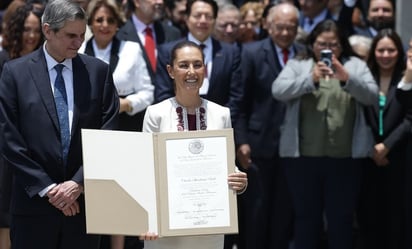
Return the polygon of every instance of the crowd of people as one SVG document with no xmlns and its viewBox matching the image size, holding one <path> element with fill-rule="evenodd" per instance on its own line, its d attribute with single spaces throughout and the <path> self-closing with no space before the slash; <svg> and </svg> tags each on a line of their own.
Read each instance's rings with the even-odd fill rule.
<svg viewBox="0 0 412 249">
<path fill-rule="evenodd" d="M 76 248 L 121 249 L 159 248 L 182 249 L 200 248 L 211 249 L 321 249 L 407 249 L 412 247 L 412 44 L 403 44 L 401 37 L 395 30 L 395 0 L 281 0 L 269 1 L 221 0 L 13 0 L 2 6 L 0 66 L 0 122 L 1 126 L 0 189 L 0 248 Z M 117 235 L 107 236 L 86 235 L 85 227 L 80 128 L 91 128 L 146 132 L 182 131 L 229 128 L 233 127 L 236 147 L 236 166 L 241 171 L 228 176 L 228 187 L 238 191 L 238 214 L 239 234 L 165 239 L 149 232 L 138 237 Z M 329 52 L 328 62 L 322 55 Z"/>
</svg>

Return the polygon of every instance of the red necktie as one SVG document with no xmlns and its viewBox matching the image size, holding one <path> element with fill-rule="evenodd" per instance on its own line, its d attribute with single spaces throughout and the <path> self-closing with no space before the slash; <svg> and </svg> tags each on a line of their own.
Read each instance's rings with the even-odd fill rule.
<svg viewBox="0 0 412 249">
<path fill-rule="evenodd" d="M 283 58 L 284 65 L 286 65 L 286 64 L 288 60 L 289 50 L 288 49 L 284 49 L 282 50 Z"/>
<path fill-rule="evenodd" d="M 156 63 L 155 48 L 155 44 L 152 32 L 152 30 L 150 27 L 146 27 L 145 32 L 145 44 L 144 46 L 152 68 L 155 73 L 156 70 Z"/>
</svg>

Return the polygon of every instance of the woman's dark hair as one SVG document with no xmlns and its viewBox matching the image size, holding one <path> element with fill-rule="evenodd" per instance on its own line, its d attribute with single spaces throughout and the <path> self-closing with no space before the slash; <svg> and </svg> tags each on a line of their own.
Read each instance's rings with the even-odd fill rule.
<svg viewBox="0 0 412 249">
<path fill-rule="evenodd" d="M 405 53 L 402 41 L 398 34 L 394 30 L 390 29 L 383 29 L 378 32 L 378 34 L 373 38 L 372 42 L 367 63 L 372 74 L 377 82 L 379 82 L 380 72 L 380 68 L 378 64 L 376 59 L 375 52 L 377 45 L 379 41 L 386 37 L 392 40 L 398 52 L 398 56 L 397 61 L 394 67 L 394 70 L 392 74 L 392 79 L 395 75 L 398 77 L 402 75 L 404 70 L 406 66 L 405 60 Z"/>
<path fill-rule="evenodd" d="M 298 56 L 305 59 L 310 58 L 315 58 L 313 51 L 313 46 L 316 40 L 322 33 L 327 32 L 332 32 L 336 34 L 341 50 L 341 54 L 339 60 L 342 61 L 347 59 L 351 56 L 356 56 L 351 47 L 347 37 L 346 36 L 347 33 L 340 29 L 336 22 L 331 19 L 327 19 L 317 24 L 310 34 L 307 37 L 305 42 L 307 49 L 301 54 Z"/>
<path fill-rule="evenodd" d="M 182 41 L 178 43 L 172 48 L 171 53 L 170 61 L 169 65 L 173 65 L 173 63 L 177 56 L 177 51 L 185 47 L 193 47 L 197 49 L 201 52 L 202 56 L 202 61 L 204 61 L 204 55 L 201 47 L 195 43 L 190 41 Z"/>
<path fill-rule="evenodd" d="M 23 33 L 25 28 L 24 24 L 28 16 L 32 13 L 39 19 L 39 30 L 41 33 L 41 14 L 42 16 L 41 10 L 34 8 L 32 4 L 27 4 L 16 9 L 16 12 L 11 16 L 6 25 L 4 33 L 7 33 L 5 45 L 4 49 L 9 52 L 9 58 L 13 59 L 21 56 L 21 53 L 23 49 Z M 42 38 L 38 45 L 39 47 L 42 42 Z"/>
</svg>

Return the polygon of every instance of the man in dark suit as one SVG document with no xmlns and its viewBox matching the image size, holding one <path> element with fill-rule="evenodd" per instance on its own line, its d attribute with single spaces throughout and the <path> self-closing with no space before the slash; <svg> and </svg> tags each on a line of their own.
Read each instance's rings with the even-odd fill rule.
<svg viewBox="0 0 412 249">
<path fill-rule="evenodd" d="M 189 32 L 186 39 L 204 47 L 203 52 L 204 52 L 207 75 L 200 90 L 200 94 L 207 99 L 230 108 L 231 114 L 232 124 L 236 118 L 239 102 L 242 92 L 240 80 L 240 56 L 237 46 L 218 41 L 211 37 L 214 27 L 217 15 L 218 9 L 217 3 L 213 0 L 188 0 L 186 9 L 187 13 L 187 24 Z M 169 77 L 165 66 L 170 63 L 170 53 L 171 49 L 178 41 L 169 43 L 165 44 L 159 47 L 158 58 L 157 73 L 155 83 L 155 102 L 159 102 L 170 97 L 174 96 L 173 80 Z"/>
<path fill-rule="evenodd" d="M 391 0 L 372 0 L 367 3 L 361 0 L 352 0 L 352 4 L 350 5 L 344 1 L 340 12 L 339 23 L 340 27 L 345 28 L 349 35 L 356 34 L 364 36 L 371 38 L 375 37 L 379 30 L 386 28 L 390 28 L 393 29 L 395 25 L 395 13 L 394 2 Z M 347 20 L 351 18 L 354 11 L 356 7 L 362 10 L 365 9 L 365 27 L 354 26 L 352 25 L 347 25 Z"/>
<path fill-rule="evenodd" d="M 303 0 L 299 0 L 299 4 L 301 11 L 299 22 L 299 24 L 305 33 L 310 33 L 317 24 L 326 19 L 333 19 L 333 15 L 329 11 L 327 7 L 328 3 L 328 0 L 309 0 L 311 1 Z"/>
<path fill-rule="evenodd" d="M 237 159 L 241 167 L 247 170 L 249 185 L 244 195 L 240 196 L 242 208 L 245 214 L 241 217 L 245 231 L 241 231 L 246 235 L 240 238 L 246 249 L 272 248 L 287 249 L 292 229 L 292 209 L 278 154 L 278 146 L 280 134 L 280 126 L 283 121 L 285 108 L 283 103 L 279 102 L 272 97 L 271 92 L 272 84 L 288 60 L 297 54 L 302 47 L 294 43 L 295 38 L 297 34 L 299 13 L 296 7 L 287 3 L 282 3 L 271 8 L 267 20 L 269 37 L 263 40 L 243 46 L 241 60 L 242 80 L 244 91 L 239 117 L 235 125 L 235 138 L 237 146 Z"/>
<path fill-rule="evenodd" d="M 128 6 L 132 12 L 131 16 L 124 25 L 119 30 L 116 37 L 120 40 L 124 40 L 137 42 L 141 47 L 143 52 L 143 56 L 146 62 L 147 68 L 153 84 L 155 79 L 156 59 L 156 51 L 158 46 L 163 43 L 179 39 L 181 36 L 180 31 L 176 28 L 168 25 L 160 20 L 163 15 L 163 0 L 128 0 Z M 132 121 L 136 123 L 136 131 L 141 131 L 145 112 L 145 109 L 135 115 Z M 129 126 L 131 125 L 126 123 L 131 121 L 129 119 L 121 117 L 120 120 L 120 126 Z"/>
<path fill-rule="evenodd" d="M 147 51 L 145 48 L 145 42 L 146 28 L 148 27 L 152 30 L 155 41 L 155 48 L 161 44 L 179 39 L 181 38 L 180 31 L 174 27 L 169 26 L 161 21 L 163 9 L 163 0 L 128 0 L 128 6 L 132 12 L 131 16 L 123 26 L 118 30 L 117 37 L 121 40 L 126 40 L 138 42 L 141 46 L 143 51 L 147 66 L 153 82 L 156 69 L 152 65 L 149 59 Z"/>
<path fill-rule="evenodd" d="M 83 41 L 86 28 L 86 13 L 76 4 L 66 0 L 53 0 L 47 5 L 42 18 L 42 30 L 46 40 L 45 45 L 29 55 L 5 63 L 0 81 L 0 123 L 4 133 L 4 142 L 2 148 L 4 159 L 11 165 L 14 175 L 11 210 L 12 214 L 11 233 L 12 249 L 38 248 L 47 249 L 66 248 L 87 249 L 98 248 L 99 236 L 86 234 L 85 213 L 83 190 L 83 178 L 81 132 L 81 128 L 100 129 L 116 129 L 119 102 L 108 65 L 92 57 L 76 54 Z"/>
</svg>

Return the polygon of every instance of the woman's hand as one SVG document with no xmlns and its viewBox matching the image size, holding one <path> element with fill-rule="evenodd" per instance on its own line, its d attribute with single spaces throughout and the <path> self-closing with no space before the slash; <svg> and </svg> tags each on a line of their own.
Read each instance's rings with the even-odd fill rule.
<svg viewBox="0 0 412 249">
<path fill-rule="evenodd" d="M 145 233 L 140 235 L 139 238 L 141 240 L 154 240 L 158 239 L 158 234 L 157 234 L 153 232 L 147 232 Z"/>
<path fill-rule="evenodd" d="M 404 75 L 404 80 L 402 80 L 406 83 L 408 83 L 412 82 L 412 48 L 409 48 L 408 52 L 407 53 L 407 64 L 406 69 Z"/>
<path fill-rule="evenodd" d="M 374 160 L 377 166 L 386 166 L 389 164 L 389 160 L 387 158 L 387 154 L 389 153 L 389 149 L 382 143 L 379 143 L 374 146 L 373 156 L 373 160 Z"/>
<path fill-rule="evenodd" d="M 237 191 L 242 193 L 245 189 L 247 185 L 247 174 L 243 172 L 237 172 L 229 174 L 228 179 L 229 188 L 230 188 Z"/>
<path fill-rule="evenodd" d="M 332 63 L 334 70 L 333 76 L 332 77 L 337 79 L 342 82 L 347 82 L 348 78 L 349 80 L 349 75 L 345 68 L 344 67 L 336 57 L 333 54 L 332 59 Z"/>
<path fill-rule="evenodd" d="M 318 61 L 315 65 L 312 72 L 313 82 L 317 84 L 321 78 L 323 78 L 327 79 L 333 76 L 333 70 L 329 67 L 322 61 Z"/>
<path fill-rule="evenodd" d="M 128 112 L 132 111 L 131 110 L 132 105 L 131 104 L 130 100 L 129 100 L 125 98 L 119 98 L 120 104 L 119 113 Z"/>
<path fill-rule="evenodd" d="M 312 73 L 313 79 L 313 81 L 317 83 L 322 78 L 328 79 L 329 78 L 335 78 L 339 80 L 340 81 L 345 82 L 349 79 L 349 75 L 345 68 L 344 67 L 340 62 L 333 54 L 332 57 L 332 65 L 333 69 L 327 66 L 324 62 L 320 61 L 318 61 L 315 65 Z"/>
</svg>

